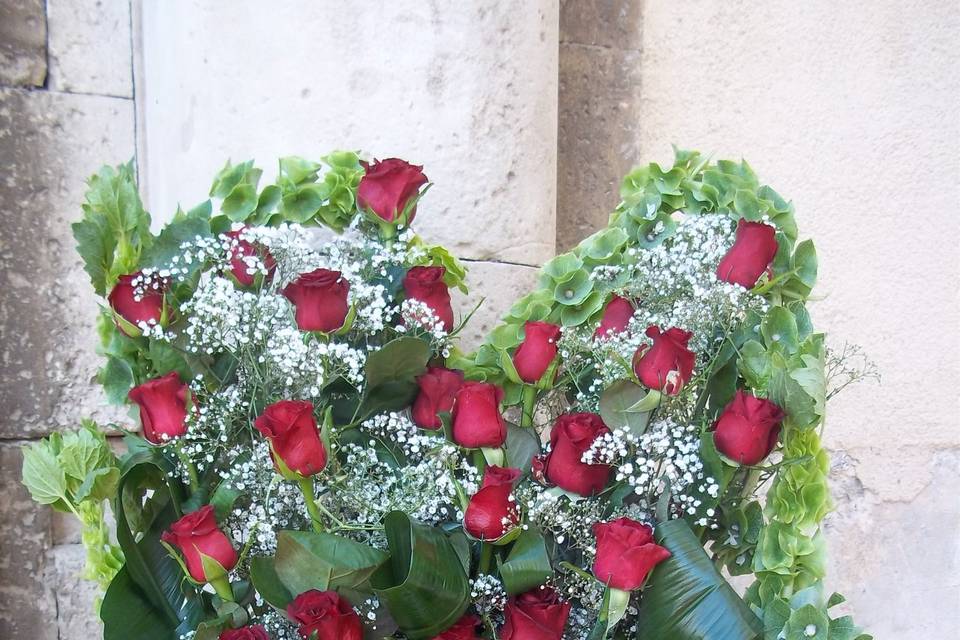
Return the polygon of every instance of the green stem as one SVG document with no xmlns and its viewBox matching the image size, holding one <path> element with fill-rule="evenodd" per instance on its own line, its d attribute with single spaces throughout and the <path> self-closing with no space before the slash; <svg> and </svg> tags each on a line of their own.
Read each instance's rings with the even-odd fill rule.
<svg viewBox="0 0 960 640">
<path fill-rule="evenodd" d="M 488 574 L 492 558 L 493 549 L 493 545 L 485 542 L 481 542 L 481 553 L 478 566 L 478 574 Z"/>
<path fill-rule="evenodd" d="M 308 477 L 299 480 L 298 484 L 305 500 L 308 512 L 311 518 L 314 530 L 319 533 L 324 532 L 324 527 L 322 523 L 320 510 L 316 501 L 312 478 Z"/>
<path fill-rule="evenodd" d="M 532 427 L 533 423 L 535 408 L 537 397 L 537 388 L 533 385 L 524 385 L 522 391 L 522 400 L 521 427 Z"/>
<path fill-rule="evenodd" d="M 223 600 L 227 602 L 235 602 L 235 597 L 230 582 L 226 575 L 211 579 L 210 582 L 218 596 Z"/>
</svg>

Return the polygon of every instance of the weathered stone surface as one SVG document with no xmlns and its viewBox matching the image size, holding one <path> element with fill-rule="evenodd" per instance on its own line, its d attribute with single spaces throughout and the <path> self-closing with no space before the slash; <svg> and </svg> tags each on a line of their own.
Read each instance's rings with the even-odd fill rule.
<svg viewBox="0 0 960 640">
<path fill-rule="evenodd" d="M 47 0 L 47 17 L 49 36 L 49 89 L 125 97 L 132 97 L 132 71 L 130 3 L 122 1 L 84 0 Z"/>
<path fill-rule="evenodd" d="M 624 50 L 639 50 L 642 38 L 642 0 L 560 0 L 560 45 L 572 43 Z"/>
<path fill-rule="evenodd" d="M 46 553 L 50 546 L 50 509 L 33 503 L 27 491 L 20 482 L 22 459 L 20 447 L 23 443 L 0 443 L 0 510 L 0 638 L 7 640 L 57 640 L 57 608 L 54 586 L 46 559 Z"/>
<path fill-rule="evenodd" d="M 469 292 L 466 296 L 456 291 L 452 293 L 455 315 L 458 319 L 469 313 L 483 299 L 484 301 L 462 333 L 460 348 L 467 353 L 480 345 L 487 334 L 496 327 L 500 319 L 510 308 L 517 299 L 533 290 L 536 285 L 538 269 L 525 266 L 492 262 L 467 262 Z"/>
<path fill-rule="evenodd" d="M 97 302 L 75 251 L 69 224 L 79 216 L 85 178 L 105 162 L 126 162 L 134 153 L 132 104 L 130 100 L 5 89 L 0 91 L 0 161 L 6 172 L 0 190 L 0 209 L 4 231 L 0 239 L 0 326 L 3 335 L 0 356 L 0 438 L 44 434 L 55 429 L 76 426 L 83 415 L 107 420 L 117 418 L 117 411 L 106 409 L 102 394 L 91 381 L 100 363 L 94 352 L 96 337 L 93 325 Z"/>
<path fill-rule="evenodd" d="M 83 546 L 78 544 L 55 546 L 48 554 L 55 576 L 57 607 L 57 640 L 92 640 L 102 637 L 102 625 L 94 609 L 95 599 L 100 596 L 99 588 L 95 583 L 82 578 L 86 559 L 86 552 Z"/>
<path fill-rule="evenodd" d="M 44 10 L 44 0 L 0 0 L 0 85 L 43 86 L 47 72 L 47 53 L 46 49 L 47 31 L 46 16 Z"/>
</svg>

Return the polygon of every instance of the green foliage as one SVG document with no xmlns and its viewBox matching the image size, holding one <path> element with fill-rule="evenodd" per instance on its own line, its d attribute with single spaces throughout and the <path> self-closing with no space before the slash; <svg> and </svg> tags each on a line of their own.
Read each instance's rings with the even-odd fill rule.
<svg viewBox="0 0 960 640">
<path fill-rule="evenodd" d="M 545 583 L 553 574 L 553 570 L 551 560 L 543 534 L 537 528 L 530 526 L 522 532 L 513 544 L 507 557 L 499 566 L 499 573 L 505 589 L 510 596 L 528 591 Z"/>
<path fill-rule="evenodd" d="M 380 411 L 398 410 L 411 404 L 417 393 L 416 377 L 425 371 L 431 353 L 430 344 L 418 338 L 404 336 L 393 340 L 369 355 L 365 366 L 366 378 L 366 390 L 361 406 L 361 415 L 367 416 Z"/>
<path fill-rule="evenodd" d="M 386 554 L 376 549 L 333 534 L 295 531 L 283 531 L 278 534 L 276 555 L 274 561 L 274 570 L 278 579 L 291 594 L 299 594 L 314 588 L 321 591 L 344 588 L 355 590 L 368 590 L 368 581 L 371 575 L 386 559 Z"/>
</svg>

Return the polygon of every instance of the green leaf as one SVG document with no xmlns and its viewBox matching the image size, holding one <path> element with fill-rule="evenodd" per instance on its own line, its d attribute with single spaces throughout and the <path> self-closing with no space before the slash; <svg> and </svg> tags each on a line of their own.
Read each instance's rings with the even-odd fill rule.
<svg viewBox="0 0 960 640">
<path fill-rule="evenodd" d="M 181 244 L 195 240 L 196 236 L 207 237 L 211 236 L 209 219 L 179 212 L 172 222 L 165 225 L 148 251 L 144 252 L 142 259 L 142 263 L 147 266 L 159 267 L 169 265 L 173 257 L 181 255 Z"/>
<path fill-rule="evenodd" d="M 361 411 L 363 415 L 369 415 L 375 412 L 400 410 L 412 403 L 417 393 L 416 377 L 423 373 L 431 356 L 430 344 L 421 339 L 405 336 L 393 340 L 368 356 L 365 367 L 367 385 Z"/>
<path fill-rule="evenodd" d="M 470 589 L 468 580 L 456 551 L 442 530 L 414 522 L 403 512 L 393 511 L 386 516 L 384 523 L 391 558 L 370 579 L 376 593 L 387 606 L 402 631 L 413 640 L 431 638 L 449 627 L 461 617 L 469 605 Z"/>
<path fill-rule="evenodd" d="M 115 467 L 105 467 L 90 471 L 76 492 L 74 498 L 77 503 L 87 500 L 99 502 L 113 498 L 116 494 L 120 473 L 119 469 Z"/>
<path fill-rule="evenodd" d="M 599 403 L 600 415 L 606 425 L 612 429 L 626 428 L 636 435 L 640 435 L 645 431 L 653 409 L 644 407 L 642 403 L 650 395 L 650 390 L 634 383 L 629 380 L 620 380 L 602 392 Z"/>
<path fill-rule="evenodd" d="M 521 427 L 512 423 L 508 423 L 506 446 L 506 466 L 519 469 L 523 472 L 527 472 L 531 469 L 532 459 L 541 452 L 541 445 L 538 435 L 533 429 Z"/>
<path fill-rule="evenodd" d="M 786 307 L 776 306 L 769 309 L 761 324 L 761 332 L 768 348 L 784 350 L 787 354 L 796 352 L 799 345 L 799 334 L 795 316 Z"/>
<path fill-rule="evenodd" d="M 744 189 L 738 189 L 734 196 L 734 208 L 739 215 L 749 221 L 757 221 L 761 219 L 763 212 L 760 202 L 752 191 Z"/>
<path fill-rule="evenodd" d="M 107 590 L 100 608 L 100 617 L 104 624 L 103 640 L 129 640 L 133 638 L 140 640 L 172 640 L 178 636 L 170 622 L 150 601 L 131 577 L 127 568 L 123 566 L 112 581 Z"/>
<path fill-rule="evenodd" d="M 135 383 L 133 371 L 129 363 L 117 357 L 107 356 L 105 365 L 98 374 L 98 381 L 103 387 L 108 400 L 114 404 L 121 405 L 125 403 L 128 393 Z"/>
<path fill-rule="evenodd" d="M 315 182 L 321 165 L 297 156 L 289 156 L 280 159 L 279 163 L 281 174 L 295 184 L 299 184 L 306 181 Z"/>
<path fill-rule="evenodd" d="M 258 196 L 256 186 L 252 184 L 245 184 L 237 184 L 221 203 L 221 211 L 231 220 L 235 222 L 239 222 L 243 221 L 252 213 L 256 210 L 258 202 Z"/>
<path fill-rule="evenodd" d="M 543 534 L 538 529 L 531 525 L 521 533 L 519 537 L 514 543 L 506 559 L 500 566 L 500 575 L 506 592 L 510 595 L 514 595 L 528 591 L 545 583 L 553 574 L 553 570 Z"/>
<path fill-rule="evenodd" d="M 326 193 L 320 186 L 313 184 L 308 184 L 296 188 L 282 196 L 282 212 L 285 218 L 292 222 L 304 223 L 310 220 L 317 212 L 326 198 Z"/>
<path fill-rule="evenodd" d="M 323 591 L 344 587 L 352 589 L 362 589 L 371 575 L 386 559 L 386 555 L 381 551 L 334 534 L 296 531 L 281 531 L 278 535 L 274 569 L 282 584 L 293 594 L 299 594 L 312 589 Z"/>
<path fill-rule="evenodd" d="M 655 530 L 656 541 L 671 552 L 671 557 L 657 565 L 652 572 L 640 603 L 637 637 L 646 640 L 753 640 L 760 637 L 762 623 L 718 572 L 684 519 L 660 523 Z"/>
<path fill-rule="evenodd" d="M 283 611 L 294 598 L 280 579 L 275 570 L 273 558 L 265 557 L 255 557 L 251 559 L 250 572 L 250 577 L 256 590 L 270 605 L 279 610 Z"/>
<path fill-rule="evenodd" d="M 67 500 L 67 482 L 65 473 L 55 453 L 47 441 L 42 441 L 29 445 L 23 449 L 22 481 L 29 491 L 33 500 L 41 504 L 54 504 L 58 502 Z"/>
</svg>

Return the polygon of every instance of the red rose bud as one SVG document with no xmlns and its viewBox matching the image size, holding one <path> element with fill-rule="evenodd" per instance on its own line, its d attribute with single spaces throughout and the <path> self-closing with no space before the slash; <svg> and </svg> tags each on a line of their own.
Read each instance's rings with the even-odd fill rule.
<svg viewBox="0 0 960 640">
<path fill-rule="evenodd" d="M 622 332 L 626 330 L 633 315 L 635 310 L 633 305 L 628 299 L 614 295 L 606 307 L 600 323 L 594 334 L 594 338 L 605 338 Z"/>
<path fill-rule="evenodd" d="M 350 284 L 342 276 L 341 272 L 321 268 L 301 275 L 293 282 L 283 289 L 283 293 L 294 305 L 296 309 L 295 317 L 298 327 L 304 331 L 318 331 L 328 333 L 335 331 L 343 327 L 349 308 L 347 300 Z"/>
<path fill-rule="evenodd" d="M 429 181 L 422 171 L 422 166 L 413 165 L 403 160 L 395 158 L 389 158 L 381 161 L 375 161 L 371 164 L 363 163 L 366 171 L 358 186 L 357 197 L 360 207 L 368 209 L 387 222 L 394 222 L 403 212 L 409 201 L 417 196 L 420 188 Z M 416 208 L 412 207 L 404 224 L 412 224 L 415 214 Z"/>
<path fill-rule="evenodd" d="M 742 464 L 751 465 L 758 464 L 771 453 L 776 445 L 780 429 L 780 425 L 785 415 L 780 407 L 769 400 L 758 398 L 739 389 L 721 414 L 715 424 L 714 441 L 717 448 L 723 455 Z"/>
<path fill-rule="evenodd" d="M 322 442 L 313 413 L 315 408 L 310 401 L 283 400 L 270 405 L 254 421 L 255 428 L 270 441 L 272 457 L 277 468 L 281 470 L 285 468 L 302 477 L 307 477 L 318 473 L 325 468 L 327 461 L 327 453 Z"/>
<path fill-rule="evenodd" d="M 360 618 L 351 605 L 334 591 L 309 590 L 297 596 L 287 607 L 287 616 L 298 625 L 298 631 L 302 638 L 309 639 L 316 633 L 315 640 L 363 640 L 363 628 Z"/>
<path fill-rule="evenodd" d="M 593 574 L 602 582 L 613 588 L 629 591 L 639 588 L 650 571 L 660 562 L 670 557 L 670 552 L 654 542 L 652 527 L 624 517 L 608 522 L 599 522 L 593 525 L 593 531 L 596 538 L 596 556 L 593 566 Z"/>
<path fill-rule="evenodd" d="M 653 345 L 649 347 L 640 347 L 634 357 L 633 366 L 636 374 L 642 383 L 652 389 L 664 392 L 675 396 L 692 376 L 696 358 L 695 354 L 687 348 L 688 341 L 692 337 L 692 333 L 673 327 L 662 333 L 657 326 L 651 324 L 646 331 L 646 335 L 653 339 Z"/>
<path fill-rule="evenodd" d="M 503 398 L 503 390 L 498 386 L 487 383 L 466 381 L 457 393 L 452 411 L 452 434 L 455 442 L 464 448 L 499 447 L 505 442 L 507 433 L 506 424 L 500 412 L 500 403 Z"/>
<path fill-rule="evenodd" d="M 611 467 L 604 464 L 588 464 L 582 461 L 582 456 L 591 446 L 596 439 L 610 431 L 599 415 L 591 413 L 576 413 L 562 415 L 557 418 L 550 435 L 551 449 L 544 462 L 544 475 L 549 482 L 567 491 L 583 496 L 590 496 L 604 489 L 609 479 Z"/>
<path fill-rule="evenodd" d="M 471 614 L 467 614 L 462 617 L 452 626 L 441 633 L 433 637 L 432 640 L 481 640 L 481 637 L 477 635 L 476 628 L 481 622 L 477 616 Z"/>
<path fill-rule="evenodd" d="M 471 498 L 464 515 L 464 528 L 472 537 L 482 540 L 497 540 L 519 524 L 519 511 L 515 500 L 510 497 L 515 484 L 521 474 L 518 469 L 490 465 L 486 468 L 481 487 Z"/>
<path fill-rule="evenodd" d="M 772 262 L 778 250 L 778 244 L 775 238 L 776 229 L 772 226 L 759 222 L 750 222 L 740 218 L 737 228 L 735 242 L 719 263 L 716 274 L 719 279 L 730 283 L 737 284 L 749 289 L 753 287 Z"/>
<path fill-rule="evenodd" d="M 562 640 L 571 606 L 570 602 L 561 602 L 559 596 L 552 588 L 544 586 L 511 598 L 507 602 L 504 612 L 504 623 L 500 636 L 501 640 Z"/>
<path fill-rule="evenodd" d="M 189 386 L 182 382 L 177 372 L 172 372 L 161 377 L 153 379 L 135 387 L 128 392 L 128 399 L 138 406 L 145 439 L 154 444 L 163 444 L 172 439 L 182 436 L 186 433 L 187 405 Z"/>
<path fill-rule="evenodd" d="M 446 270 L 443 266 L 417 266 L 409 269 L 403 280 L 403 287 L 407 298 L 417 300 L 428 306 L 432 310 L 434 315 L 441 320 L 444 330 L 448 333 L 453 330 L 454 322 L 450 294 L 447 286 L 443 280 Z"/>
<path fill-rule="evenodd" d="M 253 625 L 235 629 L 229 629 L 222 631 L 219 636 L 219 640 L 271 640 L 264 627 L 260 625 Z"/>
<path fill-rule="evenodd" d="M 108 296 L 108 302 L 112 310 L 125 321 L 136 327 L 143 323 L 150 325 L 159 324 L 163 315 L 165 286 L 160 279 L 147 277 L 138 271 L 132 274 L 122 275 Z M 131 331 L 118 322 L 117 327 L 125 334 L 132 337 L 140 335 Z"/>
<path fill-rule="evenodd" d="M 222 576 L 212 575 L 208 577 L 205 573 L 201 554 L 215 561 L 227 572 L 233 569 L 238 559 L 237 553 L 227 536 L 218 528 L 212 505 L 206 505 L 195 511 L 187 514 L 171 525 L 167 531 L 162 534 L 161 539 L 179 550 L 182 554 L 189 573 L 193 580 L 201 584 Z"/>
<path fill-rule="evenodd" d="M 545 322 L 537 322 L 527 321 L 524 327 L 525 338 L 513 355 L 513 364 L 521 380 L 530 384 L 536 383 L 544 374 L 556 357 L 558 352 L 557 343 L 561 335 L 561 330 L 559 326 Z"/>
<path fill-rule="evenodd" d="M 412 417 L 415 424 L 420 428 L 434 430 L 438 429 L 443 425 L 438 413 L 451 412 L 455 397 L 463 382 L 464 376 L 461 371 L 447 369 L 442 367 L 428 367 L 427 372 L 417 377 L 419 392 L 412 406 Z"/>
<path fill-rule="evenodd" d="M 242 238 L 243 229 L 224 233 L 230 241 L 229 256 L 232 277 L 242 286 L 247 287 L 254 285 L 256 274 L 250 272 L 259 259 L 270 275 L 276 267 L 276 262 L 270 253 L 265 248 L 257 246 Z M 256 260 L 247 260 L 252 258 L 258 259 Z"/>
</svg>

